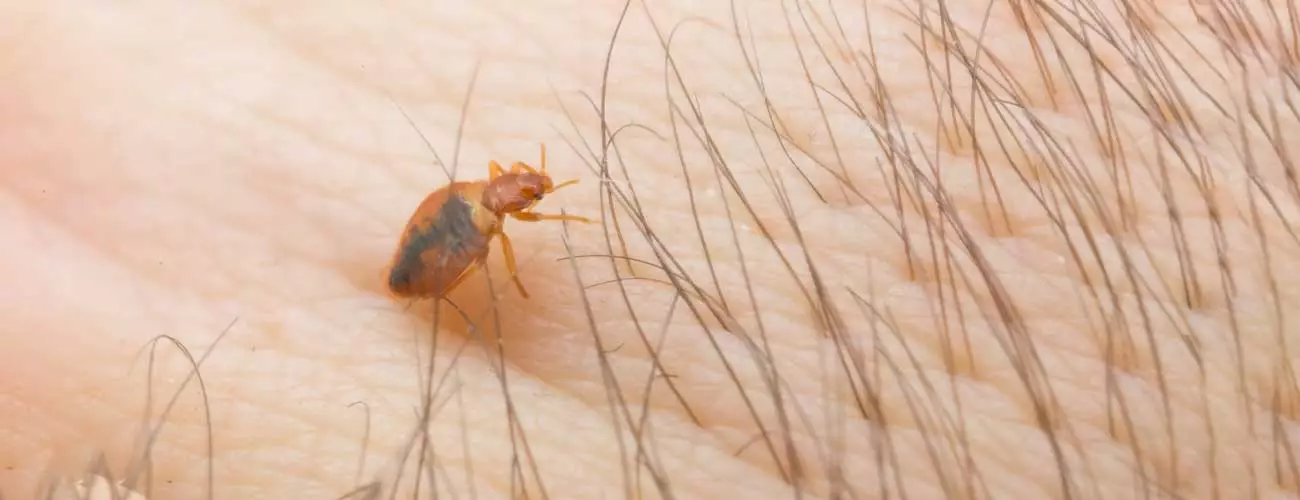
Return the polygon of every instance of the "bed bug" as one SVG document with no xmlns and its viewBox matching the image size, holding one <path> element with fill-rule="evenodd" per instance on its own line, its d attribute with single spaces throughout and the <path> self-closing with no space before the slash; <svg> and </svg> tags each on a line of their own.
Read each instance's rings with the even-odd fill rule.
<svg viewBox="0 0 1300 500">
<path fill-rule="evenodd" d="M 495 161 L 488 163 L 489 178 L 484 180 L 452 182 L 428 195 L 409 219 L 394 255 L 388 277 L 388 286 L 391 292 L 400 297 L 441 298 L 449 293 L 486 262 L 491 241 L 499 236 L 508 271 L 522 296 L 529 297 L 517 273 L 513 244 L 503 230 L 506 216 L 522 221 L 569 220 L 587 223 L 594 222 L 585 217 L 536 213 L 530 210 L 549 193 L 577 183 L 576 179 L 555 185 L 546 171 L 546 148 L 542 143 L 540 166 L 536 169 L 522 162 L 515 162 L 508 171 Z"/>
</svg>

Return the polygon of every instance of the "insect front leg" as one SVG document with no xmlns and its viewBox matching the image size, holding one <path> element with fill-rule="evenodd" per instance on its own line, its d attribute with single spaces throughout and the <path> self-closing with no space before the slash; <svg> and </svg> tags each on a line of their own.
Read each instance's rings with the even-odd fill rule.
<svg viewBox="0 0 1300 500">
<path fill-rule="evenodd" d="M 523 162 L 515 162 L 510 169 L 510 173 L 518 174 L 526 172 L 529 173 L 536 174 L 537 170 Z"/>
<path fill-rule="evenodd" d="M 518 220 L 530 222 L 537 222 L 547 220 L 565 220 L 589 223 L 596 222 L 588 218 L 576 215 L 546 214 L 522 211 L 520 212 L 513 212 L 508 215 Z"/>
<path fill-rule="evenodd" d="M 510 172 L 517 174 L 526 172 L 533 174 L 539 174 L 538 170 L 523 162 L 515 162 L 511 167 Z M 546 151 L 545 144 L 542 142 L 540 149 L 540 173 L 546 173 Z"/>
<path fill-rule="evenodd" d="M 526 291 L 519 277 L 512 245 L 508 236 L 502 231 L 498 230 L 496 234 L 500 238 L 503 251 L 503 255 L 510 275 L 521 295 L 525 298 L 529 298 L 529 294 Z"/>
<path fill-rule="evenodd" d="M 493 160 L 489 164 L 489 180 L 494 180 L 502 175 L 506 173 L 506 172 L 497 161 Z"/>
</svg>

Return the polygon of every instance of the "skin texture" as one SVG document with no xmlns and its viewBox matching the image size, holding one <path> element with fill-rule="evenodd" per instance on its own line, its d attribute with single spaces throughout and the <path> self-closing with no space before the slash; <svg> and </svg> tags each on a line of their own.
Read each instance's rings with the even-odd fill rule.
<svg viewBox="0 0 1300 500">
<path fill-rule="evenodd" d="M 737 1 L 736 24 L 727 2 L 631 4 L 605 76 L 605 53 L 624 5 L 611 2 L 6 2 L 1 22 L 0 236 L 5 243 L 0 296 L 0 493 L 29 499 L 57 479 L 105 470 L 154 498 L 307 498 L 415 496 L 485 497 L 582 498 L 1294 498 L 1297 481 L 1296 307 L 1300 305 L 1296 181 L 1296 19 L 1283 2 L 1062 4 L 855 2 L 803 4 Z M 495 248 L 489 269 L 495 302 L 483 274 L 463 284 L 454 297 L 475 328 L 446 307 L 436 310 L 386 296 L 386 266 L 410 211 L 449 177 L 394 102 L 399 103 L 450 170 L 466 88 L 477 73 L 455 177 L 485 178 L 487 161 L 530 161 L 545 140 L 551 175 L 584 182 L 547 198 L 538 211 L 585 214 L 601 224 L 565 224 L 507 222 L 532 300 L 513 294 Z M 635 122 L 603 153 L 600 114 L 609 130 Z M 556 261 L 568 255 L 632 255 L 644 264 L 596 258 Z M 191 359 L 208 352 L 196 381 Z M 660 42 L 671 34 L 671 64 Z"/>
</svg>

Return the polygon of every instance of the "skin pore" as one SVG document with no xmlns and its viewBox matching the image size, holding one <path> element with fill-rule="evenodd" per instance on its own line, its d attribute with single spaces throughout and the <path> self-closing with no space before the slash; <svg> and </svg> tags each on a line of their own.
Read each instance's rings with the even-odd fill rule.
<svg viewBox="0 0 1300 500">
<path fill-rule="evenodd" d="M 0 28 L 5 91 L 0 94 L 0 223 L 7 285 L 0 294 L 0 496 L 31 499 L 94 470 L 153 498 L 634 498 L 1289 498 L 1298 490 L 1295 306 L 1300 305 L 1296 109 L 1297 14 L 1282 1 L 1025 3 L 1004 1 L 632 2 L 603 2 L 67 2 L 6 2 Z M 486 178 L 488 161 L 536 163 L 537 143 L 546 142 L 550 175 L 583 182 L 546 198 L 537 211 L 589 216 L 599 224 L 506 222 L 531 300 L 514 293 L 495 245 L 490 266 L 452 296 L 476 327 L 441 309 L 386 296 L 384 270 L 410 210 L 449 178 Z M 460 147 L 457 129 L 473 81 Z"/>
</svg>

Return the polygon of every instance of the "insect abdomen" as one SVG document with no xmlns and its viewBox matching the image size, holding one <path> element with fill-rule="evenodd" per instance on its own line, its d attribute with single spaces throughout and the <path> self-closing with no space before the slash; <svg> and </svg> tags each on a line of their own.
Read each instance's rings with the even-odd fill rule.
<svg viewBox="0 0 1300 500">
<path fill-rule="evenodd" d="M 410 224 L 389 273 L 389 288 L 400 295 L 441 296 L 447 287 L 471 266 L 488 256 L 490 234 L 484 234 L 476 224 L 474 206 L 459 193 L 452 193 L 437 211 L 432 222 Z"/>
</svg>

